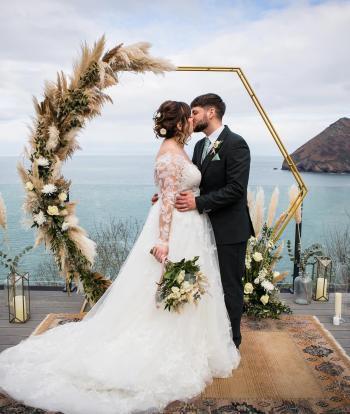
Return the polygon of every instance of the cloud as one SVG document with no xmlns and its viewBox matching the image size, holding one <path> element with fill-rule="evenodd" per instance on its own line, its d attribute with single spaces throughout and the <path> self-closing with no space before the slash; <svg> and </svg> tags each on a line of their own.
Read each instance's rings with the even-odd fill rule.
<svg viewBox="0 0 350 414">
<path fill-rule="evenodd" d="M 55 79 L 57 69 L 71 72 L 71 65 L 78 52 L 80 43 L 85 40 L 91 43 L 105 32 L 109 48 L 122 41 L 129 43 L 141 40 L 149 40 L 154 44 L 153 54 L 171 58 L 177 65 L 210 65 L 241 66 L 290 153 L 341 116 L 348 116 L 350 83 L 347 72 L 350 65 L 350 57 L 344 48 L 344 40 L 349 38 L 350 3 L 341 1 L 317 2 L 295 1 L 291 2 L 273 1 L 257 2 L 227 1 L 220 2 L 221 7 L 210 1 L 151 2 L 145 7 L 144 2 L 133 0 L 124 3 L 117 1 L 51 1 L 40 0 L 29 2 L 15 0 L 1 4 L 0 23 L 0 36 L 7 39 L 3 44 L 0 59 L 0 136 L 3 154 L 19 154 L 26 140 L 26 124 L 33 113 L 31 95 L 41 96 L 45 79 Z M 155 153 L 158 143 L 153 136 L 151 119 L 154 111 L 163 100 L 170 99 L 189 101 L 196 95 L 212 90 L 222 95 L 228 106 L 226 123 L 247 139 L 253 153 L 279 154 L 274 144 L 244 88 L 232 74 L 192 73 L 170 73 L 165 76 L 121 74 L 121 84 L 109 91 L 115 103 L 104 108 L 102 117 L 93 121 L 81 135 L 81 142 L 85 153 L 126 152 Z"/>
</svg>

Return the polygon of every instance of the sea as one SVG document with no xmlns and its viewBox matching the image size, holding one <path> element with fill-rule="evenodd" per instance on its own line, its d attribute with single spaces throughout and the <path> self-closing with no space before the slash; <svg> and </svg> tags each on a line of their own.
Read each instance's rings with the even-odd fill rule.
<svg viewBox="0 0 350 414">
<path fill-rule="evenodd" d="M 69 200 L 77 202 L 77 214 L 80 224 L 89 233 L 96 225 L 105 223 L 112 218 L 120 220 L 136 219 L 142 224 L 146 219 L 151 203 L 151 198 L 156 189 L 153 176 L 154 155 L 119 155 L 89 156 L 77 156 L 67 162 L 63 168 L 63 175 L 72 181 Z M 335 227 L 341 228 L 350 222 L 350 174 L 302 173 L 302 177 L 307 187 L 308 191 L 303 203 L 302 241 L 303 249 L 316 242 L 324 244 Z M 24 227 L 22 206 L 24 199 L 24 191 L 16 170 L 17 156 L 0 156 L 0 190 L 7 206 L 8 229 L 6 239 L 13 255 L 26 246 L 34 244 L 35 231 Z M 295 181 L 290 171 L 281 170 L 283 160 L 282 156 L 252 156 L 249 183 L 249 190 L 256 191 L 261 186 L 265 194 L 265 211 L 267 211 L 272 192 L 276 186 L 280 192 L 277 214 L 281 213 L 288 207 L 289 199 L 288 190 Z M 37 267 L 51 254 L 41 246 L 26 255 L 21 262 L 20 271 L 29 272 L 31 285 L 44 283 L 36 279 Z M 282 259 L 278 264 L 276 270 L 290 272 L 284 282 L 292 282 L 293 267 L 285 245 Z M 280 239 L 286 245 L 288 238 L 294 245 L 295 229 L 295 221 L 290 221 Z M 6 281 L 6 270 L 0 266 L 0 285 Z M 5 248 L 4 243 L 5 234 L 0 230 L 0 250 Z M 49 277 L 44 282 L 49 285 L 51 281 Z"/>
</svg>

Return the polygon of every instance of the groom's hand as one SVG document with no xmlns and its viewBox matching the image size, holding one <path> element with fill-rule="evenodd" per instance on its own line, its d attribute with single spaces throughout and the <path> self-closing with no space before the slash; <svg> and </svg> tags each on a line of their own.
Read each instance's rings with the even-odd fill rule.
<svg viewBox="0 0 350 414">
<path fill-rule="evenodd" d="M 175 206 L 175 207 L 178 211 L 183 212 L 192 210 L 196 209 L 196 206 L 195 197 L 192 191 L 190 190 L 186 191 L 180 192 L 176 199 Z"/>
</svg>

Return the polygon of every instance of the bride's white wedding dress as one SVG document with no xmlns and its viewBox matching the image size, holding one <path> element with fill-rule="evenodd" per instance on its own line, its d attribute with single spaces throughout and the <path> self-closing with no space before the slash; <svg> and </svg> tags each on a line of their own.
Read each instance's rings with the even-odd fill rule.
<svg viewBox="0 0 350 414">
<path fill-rule="evenodd" d="M 225 306 L 217 259 L 214 237 L 208 217 L 196 211 L 178 212 L 174 207 L 175 194 L 180 190 L 191 189 L 198 194 L 201 177 L 199 170 L 184 155 L 167 152 L 156 159 L 155 177 L 161 195 L 159 201 L 152 206 L 141 233 L 138 238 L 114 283 L 81 322 L 62 325 L 48 331 L 43 334 L 26 339 L 16 346 L 7 349 L 0 354 L 0 389 L 16 399 L 30 405 L 67 414 L 119 414 L 160 410 L 174 400 L 187 400 L 199 394 L 214 377 L 228 377 L 239 364 L 240 355 L 232 340 L 230 323 Z M 210 282 L 209 293 L 204 295 L 198 305 L 187 304 L 179 314 L 163 310 L 155 305 L 156 282 L 160 279 L 161 266 L 149 252 L 152 247 L 159 242 L 159 237 L 164 241 L 169 240 L 169 259 L 173 261 L 200 256 L 198 263 Z"/>
</svg>

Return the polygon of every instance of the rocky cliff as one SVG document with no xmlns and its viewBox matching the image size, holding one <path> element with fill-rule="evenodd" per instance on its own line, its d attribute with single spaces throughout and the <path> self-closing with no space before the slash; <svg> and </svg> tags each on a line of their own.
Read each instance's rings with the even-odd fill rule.
<svg viewBox="0 0 350 414">
<path fill-rule="evenodd" d="M 350 173 L 350 119 L 344 117 L 332 124 L 319 134 L 308 141 L 291 154 L 290 154 L 299 171 L 321 172 L 338 173 Z M 286 170 L 289 169 L 285 160 L 282 165 L 282 169 Z"/>
</svg>

